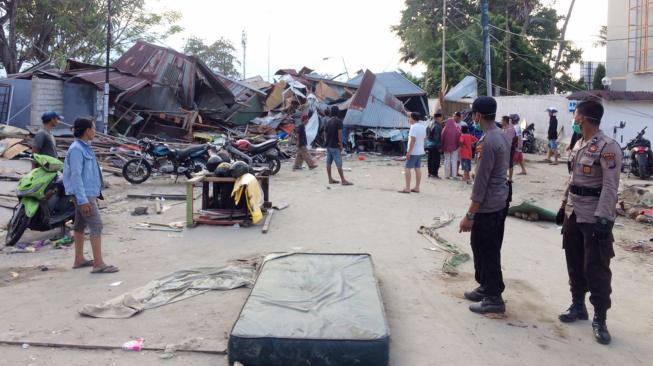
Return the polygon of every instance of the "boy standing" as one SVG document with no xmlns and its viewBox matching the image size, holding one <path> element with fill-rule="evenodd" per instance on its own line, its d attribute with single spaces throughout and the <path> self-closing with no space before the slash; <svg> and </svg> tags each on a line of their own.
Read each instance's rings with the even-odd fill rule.
<svg viewBox="0 0 653 366">
<path fill-rule="evenodd" d="M 472 147 L 478 140 L 473 135 L 469 134 L 469 129 L 465 124 L 462 128 L 462 134 L 460 138 L 460 150 L 461 164 L 464 174 L 463 179 L 467 184 L 471 184 L 470 172 L 471 170 Z"/>
</svg>

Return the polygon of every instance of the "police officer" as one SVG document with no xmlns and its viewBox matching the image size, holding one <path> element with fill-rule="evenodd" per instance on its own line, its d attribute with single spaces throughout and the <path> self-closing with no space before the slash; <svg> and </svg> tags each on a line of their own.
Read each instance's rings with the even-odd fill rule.
<svg viewBox="0 0 653 366">
<path fill-rule="evenodd" d="M 570 181 L 564 195 L 557 221 L 563 221 L 563 247 L 565 251 L 572 300 L 572 304 L 567 311 L 558 317 L 563 323 L 589 319 L 585 303 L 585 292 L 590 291 L 590 301 L 594 308 L 593 331 L 595 339 L 602 344 L 610 344 L 611 337 L 606 324 L 607 311 L 611 305 L 611 279 L 610 260 L 614 255 L 612 230 L 616 214 L 617 193 L 620 175 L 622 154 L 619 145 L 599 129 L 604 110 L 600 102 L 589 99 L 577 105 L 574 117 L 575 123 L 581 128 L 582 137 L 576 144 L 571 152 L 572 170 Z"/>
<path fill-rule="evenodd" d="M 505 313 L 505 304 L 501 294 L 505 288 L 502 275 L 501 264 L 501 250 L 504 233 L 506 214 L 506 209 L 510 194 L 507 178 L 507 173 L 509 165 L 510 143 L 503 132 L 494 122 L 497 106 L 496 101 L 490 97 L 478 97 L 472 105 L 473 120 L 479 124 L 484 133 L 477 146 L 477 159 L 476 176 L 472 191 L 470 208 L 460 223 L 460 232 L 471 232 L 470 240 L 473 253 L 475 277 L 480 286 L 473 290 L 464 293 L 465 298 L 473 302 L 469 307 L 470 311 L 477 313 Z"/>
</svg>

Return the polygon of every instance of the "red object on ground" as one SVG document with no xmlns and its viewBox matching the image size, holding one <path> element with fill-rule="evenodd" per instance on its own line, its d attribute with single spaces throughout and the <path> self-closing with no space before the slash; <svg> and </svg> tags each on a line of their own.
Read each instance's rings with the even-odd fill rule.
<svg viewBox="0 0 653 366">
<path fill-rule="evenodd" d="M 358 160 L 362 161 L 366 160 L 365 156 L 363 155 L 359 155 L 358 158 Z"/>
</svg>

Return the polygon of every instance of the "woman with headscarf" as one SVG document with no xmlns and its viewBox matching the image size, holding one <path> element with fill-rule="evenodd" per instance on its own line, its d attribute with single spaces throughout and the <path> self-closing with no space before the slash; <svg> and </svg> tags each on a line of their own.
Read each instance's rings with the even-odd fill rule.
<svg viewBox="0 0 653 366">
<path fill-rule="evenodd" d="M 441 144 L 444 155 L 444 163 L 445 179 L 455 179 L 458 162 L 458 154 L 460 142 L 461 132 L 454 119 L 450 117 L 446 122 L 446 124 L 442 131 L 441 140 Z"/>
</svg>

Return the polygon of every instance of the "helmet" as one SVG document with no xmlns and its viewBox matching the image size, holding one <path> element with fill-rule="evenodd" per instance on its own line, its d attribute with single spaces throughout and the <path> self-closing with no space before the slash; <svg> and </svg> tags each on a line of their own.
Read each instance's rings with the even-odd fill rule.
<svg viewBox="0 0 653 366">
<path fill-rule="evenodd" d="M 520 117 L 519 114 L 511 114 L 510 117 L 511 122 L 514 124 L 518 123 L 520 121 Z"/>
<path fill-rule="evenodd" d="M 219 156 L 211 156 L 208 160 L 206 164 L 206 169 L 210 172 L 214 172 L 218 165 L 223 162 L 223 159 Z"/>
<path fill-rule="evenodd" d="M 220 156 L 223 162 L 228 162 L 230 163 L 232 159 L 231 158 L 230 154 L 226 151 L 222 150 L 218 152 L 217 155 Z"/>
<path fill-rule="evenodd" d="M 558 112 L 557 108 L 553 107 L 548 107 L 546 110 L 547 112 L 554 113 L 554 114 Z"/>
<path fill-rule="evenodd" d="M 239 150 L 243 151 L 247 151 L 251 148 L 251 144 L 248 140 L 242 139 L 237 141 L 236 141 L 235 145 Z"/>
<path fill-rule="evenodd" d="M 230 175 L 231 165 L 229 162 L 221 162 L 214 171 L 216 176 L 221 177 L 227 177 Z"/>
<path fill-rule="evenodd" d="M 243 175 L 249 173 L 249 165 L 246 163 L 241 161 L 237 161 L 232 164 L 231 165 L 231 172 L 230 170 L 231 177 L 235 178 L 239 178 Z"/>
</svg>

